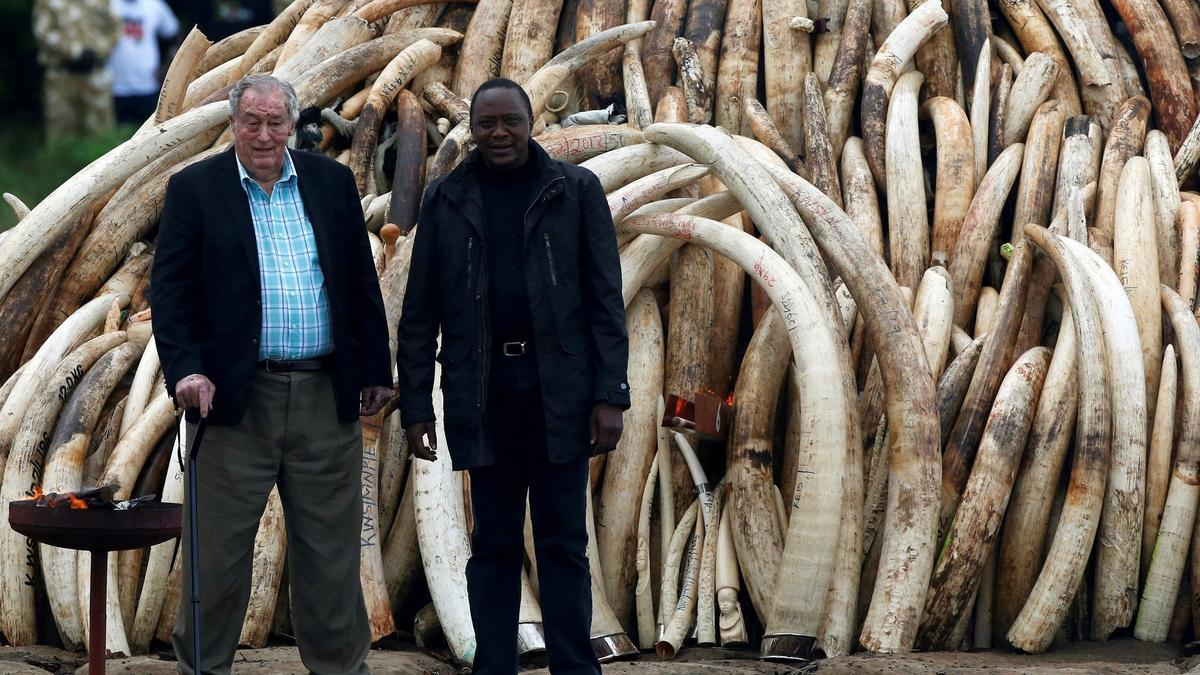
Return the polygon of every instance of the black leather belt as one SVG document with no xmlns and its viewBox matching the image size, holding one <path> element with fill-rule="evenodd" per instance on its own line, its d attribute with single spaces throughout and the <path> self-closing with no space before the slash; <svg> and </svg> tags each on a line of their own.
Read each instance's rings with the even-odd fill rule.
<svg viewBox="0 0 1200 675">
<path fill-rule="evenodd" d="M 497 350 L 500 355 L 508 357 L 521 356 L 527 355 L 533 351 L 533 345 L 532 341 L 524 340 L 497 342 Z"/>
<path fill-rule="evenodd" d="M 330 362 L 329 356 L 313 359 L 283 360 L 276 360 L 268 359 L 258 363 L 266 372 L 274 373 L 303 372 L 312 372 L 325 370 L 329 366 Z"/>
</svg>

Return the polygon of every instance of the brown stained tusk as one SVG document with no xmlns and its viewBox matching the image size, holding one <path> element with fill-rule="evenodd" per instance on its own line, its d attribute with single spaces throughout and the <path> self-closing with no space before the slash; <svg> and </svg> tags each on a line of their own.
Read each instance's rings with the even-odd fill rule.
<svg viewBox="0 0 1200 675">
<path fill-rule="evenodd" d="M 1031 427 L 1005 518 L 1005 525 L 999 545 L 999 559 L 995 613 L 996 634 L 1007 634 L 1033 589 L 1046 546 L 1046 533 L 1051 524 L 1052 495 L 1059 481 L 1075 426 L 1079 385 L 1075 329 L 1068 304 L 1063 310 L 1062 323 Z"/>
<path fill-rule="evenodd" d="M 957 54 L 961 64 L 965 88 L 970 91 L 974 86 L 979 73 L 978 63 L 983 57 L 983 52 L 990 52 L 991 23 L 986 0 L 954 0 L 950 7 L 953 17 L 951 24 L 953 28 Z"/>
<path fill-rule="evenodd" d="M 914 58 L 917 69 L 925 75 L 926 81 L 925 86 L 928 98 L 943 96 L 954 98 L 961 84 L 958 58 L 953 27 L 947 25 L 937 30 L 917 52 Z M 929 0 L 908 0 L 907 7 L 910 12 Z"/>
<path fill-rule="evenodd" d="M 884 250 L 883 225 L 880 208 L 874 184 L 866 158 L 864 145 L 861 139 L 852 136 L 843 146 L 841 168 L 842 181 L 844 189 L 845 211 L 850 221 L 859 228 L 861 235 L 868 244 L 870 250 L 883 260 Z"/>
<path fill-rule="evenodd" d="M 714 118 L 715 124 L 736 135 L 748 135 L 748 124 L 743 118 L 743 101 L 756 96 L 759 73 L 759 55 L 762 36 L 761 5 L 759 0 L 729 0 L 724 35 L 720 44 L 720 56 L 715 83 Z"/>
<path fill-rule="evenodd" d="M 1181 52 L 1186 59 L 1194 59 L 1200 56 L 1200 8 L 1188 0 L 1162 0 L 1161 4 L 1169 18 L 1174 30 Z"/>
<path fill-rule="evenodd" d="M 831 54 L 824 93 L 825 112 L 828 122 L 830 141 L 835 156 L 840 156 L 847 136 L 863 72 L 870 20 L 871 0 L 851 0 L 844 13 L 845 27 L 841 33 L 835 54 Z M 832 33 L 818 36 L 814 60 L 821 61 L 821 49 L 837 36 L 828 37 Z M 821 67 L 816 65 L 814 72 L 821 78 Z"/>
<path fill-rule="evenodd" d="M 783 137 L 792 148 L 804 147 L 807 105 L 806 96 L 806 76 L 812 71 L 812 48 L 810 34 L 792 28 L 789 24 L 790 17 L 807 17 L 807 0 L 775 0 L 761 4 L 763 40 L 764 105 Z M 818 79 L 817 89 L 818 99 L 821 91 Z"/>
<path fill-rule="evenodd" d="M 1155 116 L 1161 130 L 1165 133 L 1172 148 L 1179 149 L 1190 126 L 1197 117 L 1197 107 L 1187 68 L 1175 36 L 1159 2 L 1152 0 L 1112 0 L 1112 4 L 1125 23 L 1131 35 L 1146 76 L 1154 106 Z"/>
<path fill-rule="evenodd" d="M 955 100 L 946 96 L 930 97 L 920 110 L 932 122 L 935 135 L 936 161 L 936 180 L 933 219 L 931 257 L 932 263 L 946 267 L 956 244 L 960 228 L 968 210 L 975 190 L 973 148 L 970 123 L 965 113 Z"/>
<path fill-rule="evenodd" d="M 888 102 L 893 87 L 916 51 L 937 29 L 946 24 L 948 17 L 939 0 L 929 0 L 904 19 L 880 46 L 872 61 L 863 83 L 861 107 L 861 125 L 868 158 L 876 183 L 881 189 L 885 187 L 884 157 L 885 151 L 885 133 Z"/>
<path fill-rule="evenodd" d="M 872 0 L 818 0 L 816 16 L 823 24 L 823 31 L 818 33 L 813 45 L 813 70 L 818 76 L 823 85 L 827 84 L 838 52 L 850 25 L 849 7 L 855 4 L 866 4 L 866 23 L 861 27 L 864 33 L 868 30 L 870 22 L 870 5 Z"/>
<path fill-rule="evenodd" d="M 688 114 L 688 121 L 697 124 L 708 124 L 712 114 L 712 92 L 708 89 L 695 45 L 688 39 L 680 37 L 675 39 L 671 50 L 678 67 L 679 85 L 683 92 Z"/>
<path fill-rule="evenodd" d="M 830 137 L 830 132 L 819 82 L 815 74 L 809 73 L 804 82 L 804 103 L 803 114 L 806 167 L 814 185 L 833 200 L 840 208 L 843 203 L 843 196 L 838 177 L 836 156 Z"/>
<path fill-rule="evenodd" d="M 1014 183 L 1022 161 L 1025 146 L 1020 143 L 1007 147 L 989 169 L 973 199 L 963 222 L 951 261 L 949 271 L 954 282 L 955 300 L 955 324 L 966 328 L 974 312 L 988 253 L 998 230 L 1001 212 Z"/>
<path fill-rule="evenodd" d="M 1057 101 L 1051 100 L 1041 105 L 1032 120 L 1025 141 L 1026 149 L 1023 159 L 1013 218 L 1012 244 L 1018 243 L 1023 237 L 1023 225 L 1030 223 L 1040 224 L 1049 222 L 1061 144 L 1064 119 L 1062 108 Z"/>
<path fill-rule="evenodd" d="M 952 429 L 944 444 L 945 450 L 942 457 L 941 506 L 939 534 L 948 530 L 969 476 L 992 401 L 1004 375 L 1017 357 L 1013 352 L 1026 305 L 1032 266 L 1032 252 L 1028 246 L 1018 246 L 1009 264 L 1000 293 L 999 305 L 1000 309 L 993 328 L 985 340 L 982 353 L 960 411 Z M 961 305 L 955 301 L 956 324 Z"/>
<path fill-rule="evenodd" d="M 1093 32 L 1086 17 L 1091 16 L 1084 3 L 1073 0 L 1036 0 L 1072 57 L 1072 64 L 1079 75 L 1083 108 L 1088 115 L 1094 116 L 1104 129 L 1108 128 L 1120 104 L 1126 97 L 1113 49 L 1103 39 L 1112 34 L 1097 35 Z"/>
<path fill-rule="evenodd" d="M 1014 31 L 1025 53 L 1029 54 L 1040 52 L 1049 56 L 1059 65 L 1059 71 L 1052 95 L 1064 108 L 1064 114 L 1069 118 L 1082 113 L 1082 107 L 1072 68 L 1053 28 L 1035 0 L 1009 0 L 998 4 L 998 8 Z"/>
<path fill-rule="evenodd" d="M 990 167 L 1002 150 L 1006 147 L 1003 142 L 1003 132 L 1009 110 L 1009 101 L 1014 77 L 1012 68 L 1007 64 L 999 64 L 999 77 L 994 87 L 989 104 L 988 123 L 987 153 L 986 164 Z"/>
<path fill-rule="evenodd" d="M 993 553 L 1011 494 L 1012 487 L 1051 357 L 1050 349 L 1036 347 L 1021 356 L 1005 376 L 999 387 L 962 500 L 933 574 L 917 644 L 922 650 L 947 649 L 956 646 L 951 637 L 972 597 L 980 589 L 980 578 L 986 562 Z"/>
<path fill-rule="evenodd" d="M 1098 181 L 1096 216 L 1093 226 L 1111 240 L 1114 232 L 1115 206 L 1121 173 L 1129 159 L 1141 153 L 1144 142 L 1151 109 L 1150 101 L 1139 95 L 1125 100 L 1114 119 L 1105 146 Z"/>
<path fill-rule="evenodd" d="M 744 113 L 755 138 L 775 152 L 787 165 L 789 169 L 795 171 L 804 166 L 794 151 L 775 125 L 767 111 L 757 99 L 750 98 L 745 103 Z"/>
<path fill-rule="evenodd" d="M 1197 291 L 1198 267 L 1198 257 L 1200 257 L 1200 210 L 1194 202 L 1183 202 L 1180 207 L 1177 220 L 1181 234 L 1180 257 L 1180 266 L 1177 290 L 1188 305 L 1194 308 Z"/>
</svg>

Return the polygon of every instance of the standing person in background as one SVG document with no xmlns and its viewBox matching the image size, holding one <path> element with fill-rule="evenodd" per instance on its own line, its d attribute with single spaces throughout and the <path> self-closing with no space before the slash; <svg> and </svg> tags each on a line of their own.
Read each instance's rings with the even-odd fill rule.
<svg viewBox="0 0 1200 675">
<path fill-rule="evenodd" d="M 38 61 L 45 68 L 43 84 L 43 110 L 47 140 L 66 135 L 80 135 L 100 132 L 111 127 L 113 122 L 113 104 L 109 95 L 111 79 L 104 65 L 120 34 L 119 22 L 109 7 L 110 0 L 35 0 L 33 8 L 33 33 L 38 46 Z"/>
<path fill-rule="evenodd" d="M 271 0 L 205 0 L 201 2 L 193 1 L 179 7 L 179 12 L 186 25 L 189 19 L 197 25 L 211 41 L 215 42 L 249 28 L 266 24 L 272 20 L 276 13 Z"/>
<path fill-rule="evenodd" d="M 113 13 L 120 18 L 122 25 L 121 37 L 108 63 L 113 77 L 111 92 L 118 124 L 141 124 L 154 113 L 161 84 L 158 70 L 161 62 L 159 40 L 172 40 L 179 32 L 179 23 L 171 9 L 161 0 L 110 0 Z"/>
</svg>

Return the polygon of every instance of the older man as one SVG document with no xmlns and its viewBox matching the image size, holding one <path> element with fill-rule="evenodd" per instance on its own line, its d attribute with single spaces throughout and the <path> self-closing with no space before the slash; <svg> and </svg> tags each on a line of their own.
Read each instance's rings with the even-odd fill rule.
<svg viewBox="0 0 1200 675">
<path fill-rule="evenodd" d="M 234 148 L 179 172 L 169 183 L 152 278 L 155 333 L 167 387 L 179 405 L 208 420 L 198 470 L 200 607 L 202 664 L 194 662 L 190 608 L 180 611 L 173 639 L 181 673 L 229 673 L 249 597 L 254 538 L 269 492 L 277 484 L 286 519 L 293 622 L 303 663 L 314 673 L 364 673 L 370 634 L 359 578 L 361 504 L 361 440 L 358 416 L 375 414 L 391 396 L 391 371 L 385 315 L 354 180 L 348 169 L 326 158 L 285 148 L 299 112 L 292 86 L 268 76 L 242 79 L 229 93 Z"/>
</svg>

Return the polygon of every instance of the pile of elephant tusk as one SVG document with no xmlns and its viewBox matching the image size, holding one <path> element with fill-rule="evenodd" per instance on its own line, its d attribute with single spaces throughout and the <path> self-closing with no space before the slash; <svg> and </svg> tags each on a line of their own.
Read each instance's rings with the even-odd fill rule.
<svg viewBox="0 0 1200 675">
<path fill-rule="evenodd" d="M 504 75 L 525 85 L 533 104 L 535 139 L 554 157 L 592 169 L 607 192 L 621 254 L 633 400 L 617 452 L 593 460 L 590 529 L 594 646 L 609 659 L 652 649 L 669 658 L 693 643 L 749 646 L 770 659 L 1008 646 L 1038 654 L 1058 640 L 1188 639 L 1200 599 L 1200 327 L 1195 316 L 1200 245 L 1200 123 L 1200 5 L 1182 0 L 1004 0 L 992 15 L 985 0 L 753 0 L 354 0 L 296 0 L 272 22 L 214 43 L 193 30 L 170 65 L 155 115 L 126 142 L 83 169 L 33 208 L 5 194 L 19 221 L 0 246 L 0 514 L 35 486 L 57 493 L 115 482 L 122 498 L 151 492 L 179 502 L 183 490 L 171 408 L 151 335 L 148 278 L 168 178 L 228 146 L 226 93 L 242 75 L 271 72 L 294 83 L 305 113 L 295 143 L 346 163 L 356 177 L 391 326 L 399 319 L 423 185 L 451 171 L 472 149 L 466 97 L 487 78 Z M 375 639 L 410 627 L 418 642 L 444 639 L 456 658 L 469 663 L 475 651 L 463 570 L 470 553 L 470 492 L 447 462 L 408 461 L 398 414 L 389 409 L 364 423 L 362 580 Z M 88 562 L 73 552 L 35 544 L 0 527 L 0 634 L 15 646 L 57 640 L 76 650 L 87 642 Z M 112 556 L 107 649 L 133 655 L 168 637 L 178 608 L 181 560 L 174 541 Z M 254 549 L 254 583 L 241 641 L 252 647 L 289 632 L 289 600 L 280 590 L 287 551 L 279 499 L 271 497 Z M 520 649 L 543 649 L 537 568 L 530 554 L 522 584 Z M 683 412 L 704 397 L 727 404 L 726 426 L 715 434 Z M 615 104 L 628 123 L 577 123 L 572 114 Z"/>
</svg>

